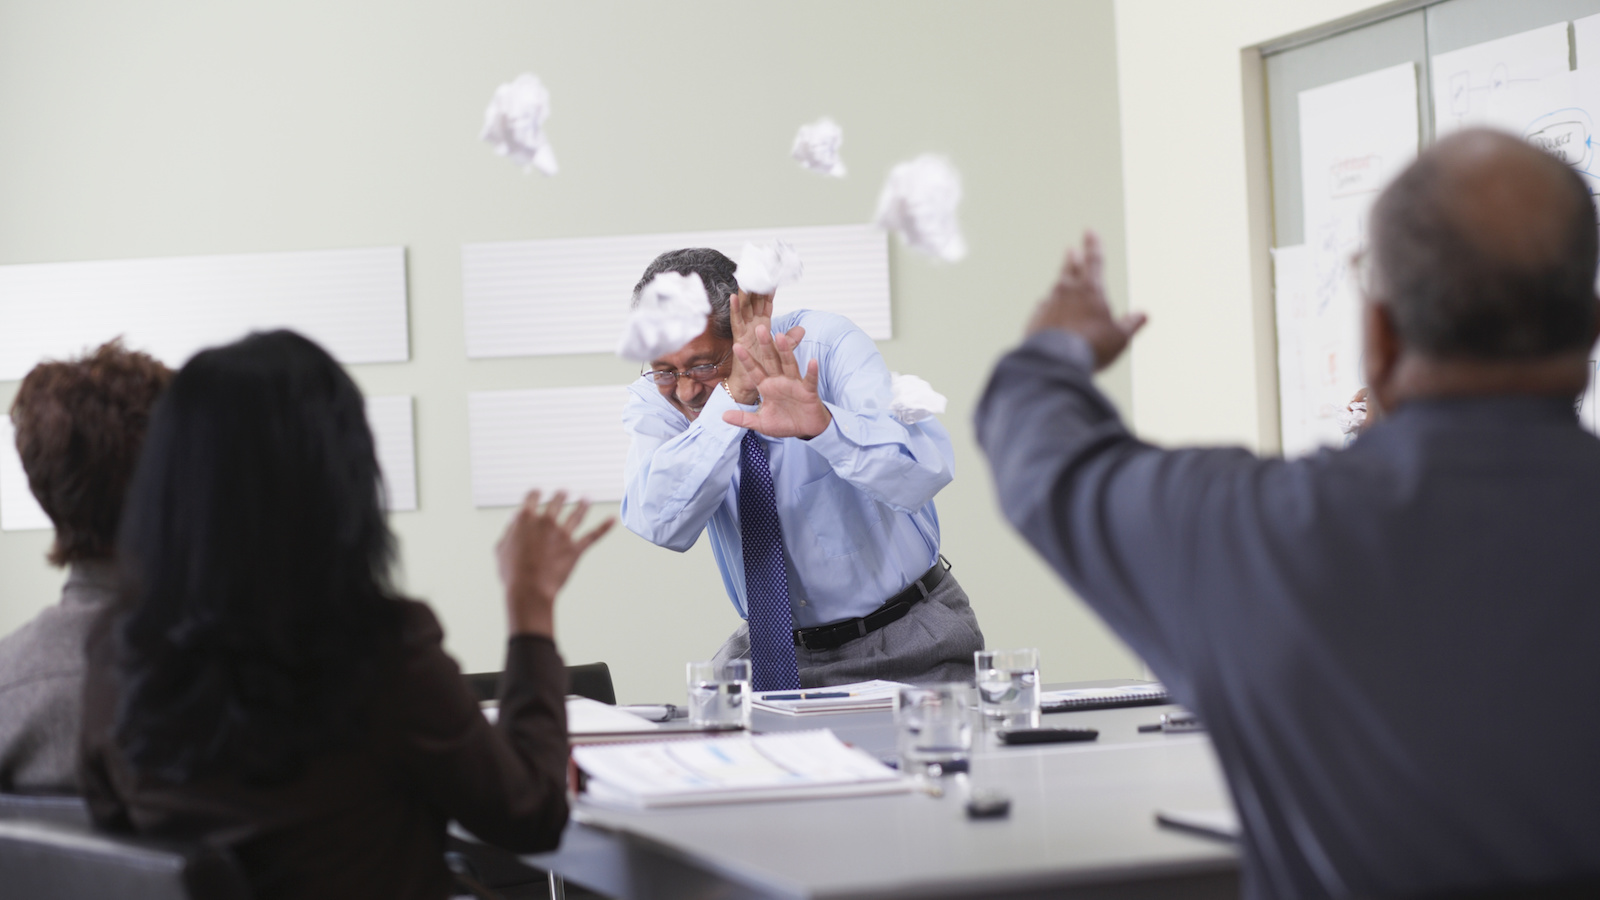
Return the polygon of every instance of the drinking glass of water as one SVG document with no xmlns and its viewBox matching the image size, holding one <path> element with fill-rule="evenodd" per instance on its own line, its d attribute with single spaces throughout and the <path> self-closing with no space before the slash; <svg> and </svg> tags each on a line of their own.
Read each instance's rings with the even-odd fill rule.
<svg viewBox="0 0 1600 900">
<path fill-rule="evenodd" d="M 975 652 L 976 682 L 981 708 L 988 723 L 998 728 L 1012 729 L 1038 727 L 1040 715 L 1038 653 L 1036 648 L 1013 650 L 984 650 Z"/>
<path fill-rule="evenodd" d="M 735 659 L 720 663 L 713 661 L 690 662 L 687 666 L 688 706 L 690 722 L 696 727 L 718 729 L 748 728 L 750 719 L 751 663 L 746 659 Z"/>
<path fill-rule="evenodd" d="M 902 686 L 898 692 L 896 707 L 897 740 L 902 773 L 937 776 L 967 771 L 972 747 L 972 687 L 963 683 Z"/>
</svg>

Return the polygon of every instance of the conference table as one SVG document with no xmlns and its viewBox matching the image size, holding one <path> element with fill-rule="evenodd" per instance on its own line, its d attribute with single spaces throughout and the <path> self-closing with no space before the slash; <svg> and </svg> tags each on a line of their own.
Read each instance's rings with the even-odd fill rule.
<svg viewBox="0 0 1600 900">
<path fill-rule="evenodd" d="M 1047 714 L 1044 726 L 1099 729 L 1097 741 L 1015 747 L 998 745 L 989 734 L 977 740 L 970 773 L 929 780 L 938 787 L 917 793 L 628 811 L 577 801 L 560 849 L 524 859 L 570 882 L 621 900 L 696 900 L 748 898 L 1068 898 L 1237 897 L 1238 859 L 1233 844 L 1157 825 L 1156 811 L 1208 811 L 1231 805 L 1205 734 L 1140 733 L 1138 727 L 1180 709 L 1172 705 Z M 880 758 L 893 759 L 895 748 L 893 713 L 885 711 L 799 717 L 756 711 L 750 724 L 756 733 L 829 727 L 844 740 Z M 966 815 L 966 797 L 973 788 L 1004 791 L 1012 800 L 1009 816 L 976 820 Z M 1110 686 L 1134 682 L 1102 681 L 1048 687 Z"/>
</svg>

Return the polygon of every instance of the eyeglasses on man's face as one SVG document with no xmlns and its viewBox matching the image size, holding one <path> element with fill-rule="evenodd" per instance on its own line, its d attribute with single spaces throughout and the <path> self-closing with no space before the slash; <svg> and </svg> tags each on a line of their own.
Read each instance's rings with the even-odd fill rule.
<svg viewBox="0 0 1600 900">
<path fill-rule="evenodd" d="M 671 370 L 653 370 L 642 373 L 642 377 L 660 386 L 673 386 L 680 377 L 686 377 L 703 384 L 710 383 L 720 380 L 720 369 L 727 360 L 727 355 L 716 363 L 702 365 L 679 371 Z"/>
</svg>

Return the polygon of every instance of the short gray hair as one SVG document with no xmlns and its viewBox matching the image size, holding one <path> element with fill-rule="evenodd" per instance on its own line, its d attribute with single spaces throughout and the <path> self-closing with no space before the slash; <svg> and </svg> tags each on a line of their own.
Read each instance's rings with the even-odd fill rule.
<svg viewBox="0 0 1600 900">
<path fill-rule="evenodd" d="M 697 274 L 705 286 L 711 307 L 709 322 L 711 333 L 721 339 L 729 340 L 733 337 L 730 316 L 730 298 L 741 290 L 735 277 L 736 263 L 717 250 L 708 248 L 686 248 L 663 253 L 650 263 L 633 290 L 632 304 L 637 307 L 642 290 L 658 275 L 664 272 L 675 272 L 682 275 Z"/>
</svg>

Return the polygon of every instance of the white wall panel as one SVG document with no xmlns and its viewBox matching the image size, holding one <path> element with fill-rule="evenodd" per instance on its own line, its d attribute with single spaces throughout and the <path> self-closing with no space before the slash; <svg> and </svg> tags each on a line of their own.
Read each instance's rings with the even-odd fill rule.
<svg viewBox="0 0 1600 900">
<path fill-rule="evenodd" d="M 255 329 L 292 328 L 319 342 L 342 364 L 401 362 L 409 360 L 405 254 L 403 246 L 360 249 L 10 265 L 0 269 L 0 381 L 21 379 L 40 359 L 72 357 L 122 334 L 130 348 L 146 350 L 176 368 L 200 348 L 236 339 Z"/>
<path fill-rule="evenodd" d="M 10 416 L 0 414 L 0 531 L 51 530 L 53 525 L 32 494 L 16 448 L 14 427 Z"/>
<path fill-rule="evenodd" d="M 418 502 L 412 396 L 381 396 L 366 398 L 365 405 L 368 422 L 374 438 L 376 453 L 386 487 L 389 512 L 418 510 Z"/>
<path fill-rule="evenodd" d="M 546 494 L 564 488 L 574 500 L 581 497 L 597 502 L 619 501 L 623 494 L 623 475 L 629 441 L 620 421 L 628 390 L 626 384 L 582 387 L 482 392 L 470 393 L 468 401 L 473 500 L 476 507 L 519 505 L 527 491 L 537 487 Z"/>
<path fill-rule="evenodd" d="M 797 247 L 805 267 L 802 280 L 777 292 L 776 313 L 805 307 L 846 315 L 875 340 L 892 338 L 887 240 L 884 233 L 872 225 L 734 230 L 465 244 L 462 249 L 463 287 L 468 358 L 613 352 L 627 318 L 632 289 L 648 263 L 663 251 L 688 247 L 713 247 L 737 261 L 744 243 L 783 239 Z"/>
<path fill-rule="evenodd" d="M 390 511 L 413 511 L 418 508 L 412 402 L 408 395 L 366 398 L 366 415 L 374 437 L 379 464 L 387 487 Z M 53 525 L 31 493 L 15 444 L 14 428 L 9 417 L 0 416 L 0 531 L 49 530 Z"/>
</svg>

